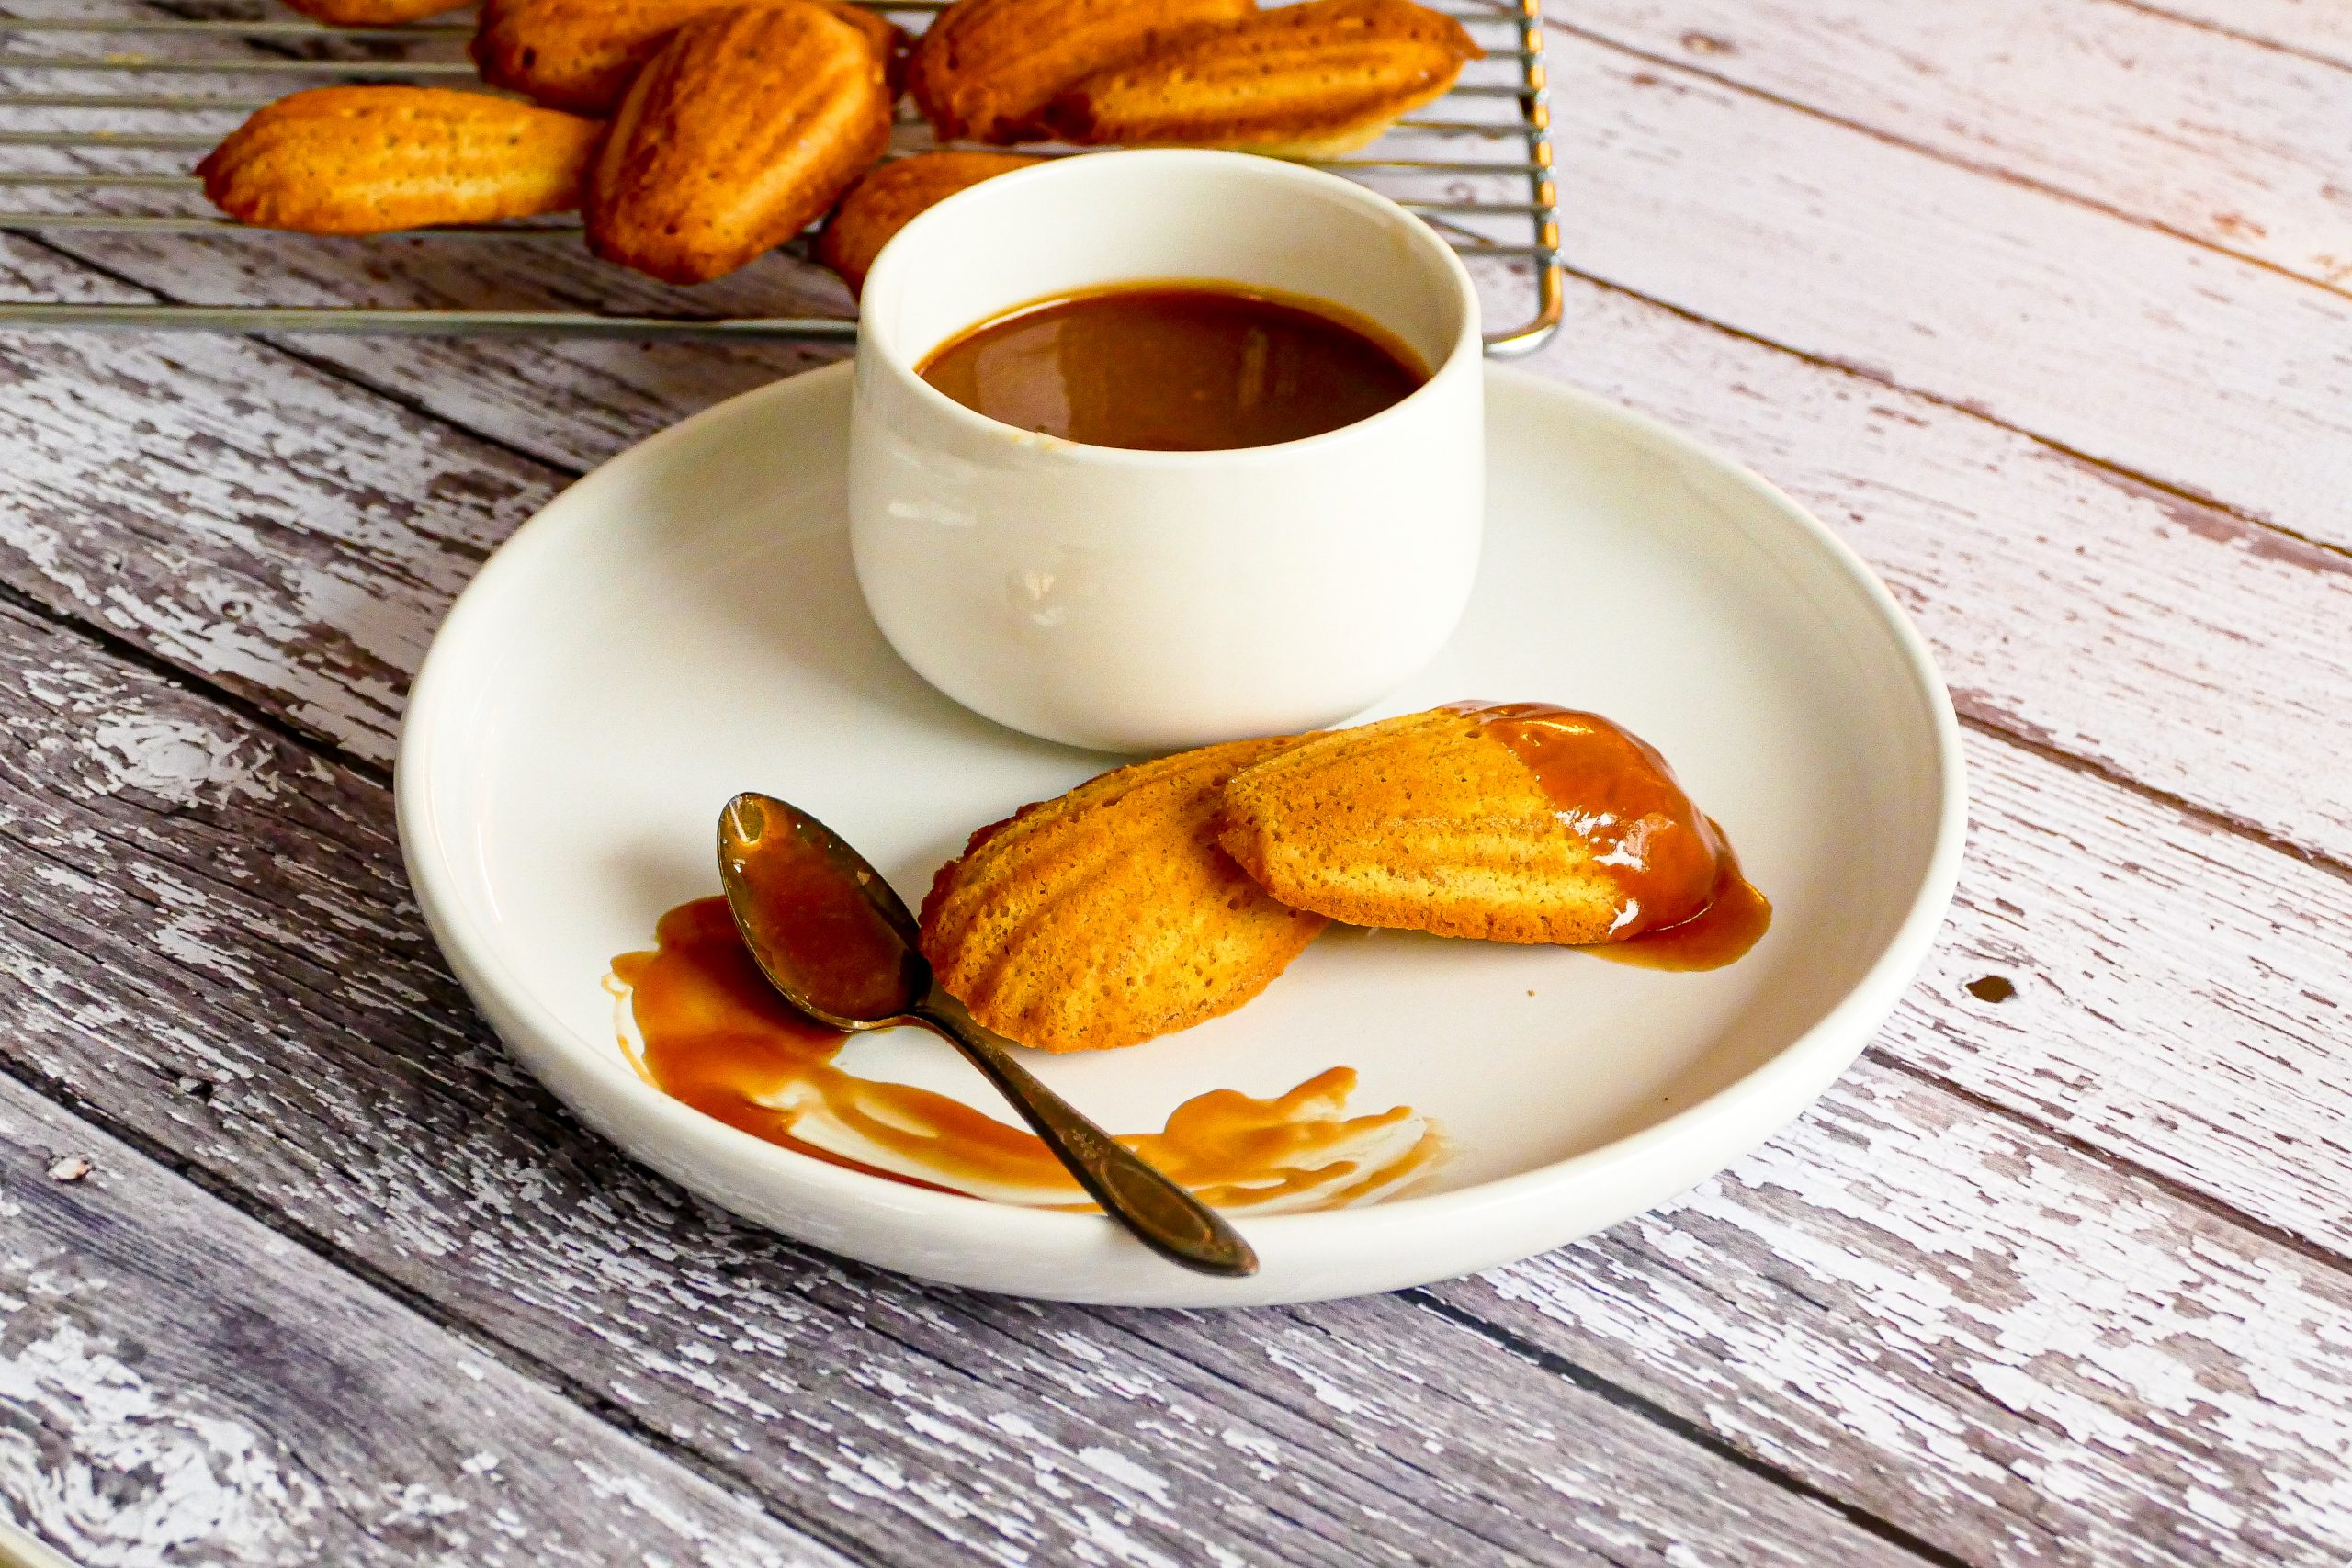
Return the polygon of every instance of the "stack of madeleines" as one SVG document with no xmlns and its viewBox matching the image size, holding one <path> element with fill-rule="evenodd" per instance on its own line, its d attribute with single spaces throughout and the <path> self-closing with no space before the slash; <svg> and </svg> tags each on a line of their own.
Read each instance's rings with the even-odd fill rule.
<svg viewBox="0 0 2352 1568">
<path fill-rule="evenodd" d="M 1261 11 L 1253 0 L 956 0 L 914 41 L 875 11 L 837 0 L 483 0 L 471 52 L 483 81 L 529 101 L 438 87 L 339 86 L 300 92 L 261 109 L 198 165 L 207 196 L 229 216 L 259 226 L 337 235 L 499 220 L 581 209 L 594 252 L 669 283 L 704 283 L 737 269 L 831 212 L 817 254 L 856 290 L 883 243 L 914 214 L 956 190 L 1034 160 L 1002 152 L 945 150 L 882 164 L 902 88 L 945 142 L 1223 147 L 1292 156 L 1329 156 L 1371 142 L 1400 117 L 1443 95 L 1479 50 L 1456 21 L 1406 0 L 1315 0 Z M 354 25 L 406 21 L 451 8 L 438 0 L 293 0 L 319 19 Z"/>
<path fill-rule="evenodd" d="M 940 869 L 921 910 L 922 947 L 944 987 L 992 1030 L 1025 1045 L 1059 1053 L 1130 1045 L 1231 1011 L 1260 993 L 1332 921 L 1522 943 L 1588 945 L 1619 942 L 1682 926 L 1742 881 L 1728 847 L 1650 746 L 1598 716 L 1532 704 L 1484 706 L 1465 703 L 1343 730 L 1229 742 L 1120 768 L 974 833 L 960 857 Z M 1760 922 L 1713 962 L 1730 962 L 1763 931 Z"/>
</svg>

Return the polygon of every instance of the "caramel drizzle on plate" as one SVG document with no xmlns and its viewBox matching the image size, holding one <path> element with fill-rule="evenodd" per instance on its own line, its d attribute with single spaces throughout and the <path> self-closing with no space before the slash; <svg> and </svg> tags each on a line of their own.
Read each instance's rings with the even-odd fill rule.
<svg viewBox="0 0 2352 1568">
<path fill-rule="evenodd" d="M 611 987 L 628 1011 L 621 1043 L 640 1074 L 660 1090 L 743 1132 L 814 1157 L 906 1183 L 1042 1207 L 1093 1208 L 1035 1135 L 947 1096 L 917 1087 L 858 1077 L 835 1061 L 848 1036 L 794 1011 L 760 976 L 721 897 L 684 903 L 661 917 L 654 949 L 613 959 Z M 1158 1133 L 1124 1135 L 1120 1140 L 1211 1203 L 1266 1212 L 1338 1208 L 1394 1192 L 1431 1168 L 1444 1146 L 1438 1130 L 1407 1106 L 1360 1117 L 1344 1114 L 1357 1074 L 1340 1066 L 1269 1100 L 1217 1089 L 1182 1102 Z"/>
</svg>

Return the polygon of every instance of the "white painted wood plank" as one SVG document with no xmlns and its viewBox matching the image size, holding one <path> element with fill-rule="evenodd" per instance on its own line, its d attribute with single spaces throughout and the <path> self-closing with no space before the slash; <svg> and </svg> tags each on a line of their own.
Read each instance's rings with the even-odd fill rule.
<svg viewBox="0 0 2352 1568">
<path fill-rule="evenodd" d="M 2335 694 L 2352 684 L 2352 581 L 2343 558 L 2126 480 L 1962 413 L 1712 329 L 1618 294 L 1577 283 L 1560 347 L 1535 367 L 1616 396 L 1723 445 L 1822 513 L 1886 576 L 1929 636 L 1967 711 L 2321 852 L 2352 860 L 2352 793 L 2312 783 L 2352 749 L 2352 712 Z M 105 624 L 208 678 L 218 678 L 372 760 L 389 757 L 401 689 L 448 599 L 487 547 L 566 477 L 460 437 L 234 340 L 18 335 L 6 356 L 15 389 L 0 434 L 20 456 L 0 508 L 0 581 Z M 541 367 L 494 344 L 442 344 L 435 354 L 472 353 L 471 381 L 507 385 L 548 424 L 579 409 L 600 441 L 728 389 L 748 364 L 676 359 L 605 404 L 611 387 L 550 380 L 559 394 L 525 399 Z M 69 265 L 26 261 L 26 287 L 70 283 Z M 395 379 L 424 395 L 432 362 L 410 360 Z M 540 434 L 498 416 L 501 437 Z"/>
<path fill-rule="evenodd" d="M 2343 860 L 2352 860 L 2352 784 L 2337 764 L 2352 747 L 2352 560 L 2150 488 L 1917 396 L 1905 395 L 1590 286 L 1572 286 L 1560 349 L 1534 367 L 1618 399 L 1722 446 L 1817 512 L 1882 574 L 1933 646 L 1962 712 Z"/>
<path fill-rule="evenodd" d="M 2018 184 L 1994 179 L 1781 105 L 1564 34 L 1553 40 L 1553 70 L 1569 254 L 1574 264 L 1649 297 L 1968 408 L 2306 535 L 2352 547 L 2335 457 L 2352 446 L 2352 300 Z M 415 242 L 391 252 L 344 243 L 183 245 L 76 238 L 74 247 L 186 298 L 407 298 L 412 266 L 419 299 L 514 298 L 532 286 L 589 299 L 611 284 L 565 254 L 507 267 L 478 249 Z M 502 413 L 545 441 L 573 422 L 594 441 L 612 423 L 591 407 L 552 417 L 527 405 L 571 373 L 629 403 L 642 396 L 623 351 L 530 347 L 526 379 L 500 383 L 462 348 L 314 341 L 305 347 L 477 423 Z M 763 269 L 781 296 L 810 288 L 779 262 Z M 694 351 L 648 350 L 658 366 L 674 364 Z"/>
<path fill-rule="evenodd" d="M 2002 1563 L 2336 1568 L 2352 1536 L 2352 1281 L 2286 1247 L 2267 1244 L 1915 1080 L 1865 1066 L 1792 1132 L 1678 1203 L 1565 1252 L 1439 1291 L 1441 1298 L 1698 1418 L 1744 1449 L 1896 1519 L 1923 1521 L 1928 1537 L 1963 1561 Z"/>
<path fill-rule="evenodd" d="M 472 1325 L 695 1450 L 797 1523 L 881 1562 L 1225 1562 L 1270 1564 L 1502 1560 L 1668 1563 L 1679 1541 L 1704 1541 L 1721 1562 L 1903 1564 L 1909 1557 L 1836 1517 L 1456 1327 L 1437 1332 L 1397 1307 L 1334 1342 L 1277 1316 L 1069 1313 L 915 1286 L 790 1248 L 689 1200 L 557 1113 L 472 1021 L 403 897 L 383 790 L 0 606 L 0 733 L 18 766 L 1 781 L 0 1052 Z"/>
<path fill-rule="evenodd" d="M 2352 546 L 2352 514 L 2342 500 L 2352 440 L 2352 299 L 2017 184 L 2004 182 L 1710 81 L 1562 34 L 1551 49 L 1570 265 L 1652 299 L 2030 432 L 2077 451 L 2336 546 Z"/>
<path fill-rule="evenodd" d="M 1527 1383 L 1464 1341 L 1425 1348 L 1470 1404 L 1431 1422 L 1435 1441 L 1476 1446 L 1430 1479 L 1411 1454 L 1426 1391 L 1372 1372 L 1374 1404 L 1259 1316 L 1080 1313 L 934 1292 L 795 1253 L 682 1199 L 557 1117 L 464 1017 L 398 889 L 383 800 L 372 787 L 130 672 L 92 668 L 67 638 L 22 625 L 12 750 L 29 759 L 0 806 L 12 863 L 38 869 L 15 901 L 0 1050 L 441 1305 L 817 1516 L 802 1521 L 902 1558 L 949 1544 L 1003 1560 L 1022 1542 L 1085 1540 L 1104 1517 L 1158 1551 L 1204 1518 L 1238 1552 L 1285 1517 L 1314 1521 L 1259 1561 L 1323 1561 L 1340 1524 L 1394 1511 L 1404 1551 L 1457 1557 L 1499 1540 L 1566 1557 L 1623 1533 L 1716 1529 L 1673 1511 L 1737 1480 L 1651 1489 L 1672 1468 L 1591 1411 L 1545 1382 Z M 2096 1512 L 2132 1518 L 2154 1562 L 2257 1562 L 2211 1554 L 2202 1497 L 2114 1457 L 2163 1450 L 2196 1474 L 2229 1474 L 2252 1542 L 2295 1542 L 2344 1524 L 2332 1491 L 2303 1483 L 2352 1422 L 2325 1370 L 2352 1376 L 2342 1268 L 2267 1242 L 1925 1084 L 1885 1099 L 1873 1068 L 1833 1098 L 1829 1140 L 1871 1134 L 1850 1158 L 1889 1185 L 1870 1208 L 1826 1187 L 1819 1208 L 1742 1178 L 1726 1190 L 1758 1243 L 1742 1256 L 1663 1221 L 1639 1232 L 1641 1266 L 1670 1278 L 1785 1280 L 1820 1304 L 1803 1396 L 1754 1392 L 1806 1481 L 1966 1557 L 1967 1543 L 2072 1540 Z M 1984 1335 L 2031 1343 L 2057 1313 L 2076 1335 L 2034 1364 L 2037 1376 L 2101 1391 L 2106 1425 L 2054 1425 L 1985 1403 L 1968 1358 L 1943 1382 L 1928 1344 L 1901 1389 L 1904 1418 L 1880 1416 L 1879 1295 L 1953 1191 L 1984 1191 L 1953 1241 L 1986 1284 L 1965 1306 Z M 1746 1442 L 1751 1431 L 1711 1403 L 1724 1337 L 1770 1337 L 1779 1315 L 1745 1298 L 1725 1324 L 1624 1353 L 1662 1361 L 1640 1387 L 1677 1416 Z M 2251 1273 L 2294 1306 L 2250 1325 L 2232 1307 L 2203 1322 L 2194 1294 L 2152 1342 L 2133 1282 L 2165 1269 L 2188 1285 Z M 1333 1356 L 1409 1369 L 1416 1336 L 1395 1299 L 1285 1314 L 1336 1339 Z M 2132 1216 L 2131 1247 L 2087 1252 L 2049 1289 L 2010 1289 L 1997 1258 L 2065 1252 L 2113 1211 Z M 2209 1450 L 2177 1414 L 2184 1366 L 2261 1388 L 2231 1403 Z M 2015 793 L 2065 806 L 2057 764 L 1995 744 L 1979 747 L 1978 770 L 2013 772 Z M 1738 1494 L 1747 1557 L 1821 1527 Z M 2137 959 L 2153 989 L 2199 970 L 2200 932 L 2154 922 L 2173 943 Z M 1980 1450 L 2071 1488 L 1986 1490 L 1952 1455 Z M 2276 1010 L 2312 976 L 2247 964 L 2241 1007 Z M 2006 964 L 2023 992 L 2064 997 L 2074 954 Z M 2005 1055 L 2010 1033 L 1941 998 L 1953 1040 Z M 1811 1133 L 1758 1168 L 1821 1162 Z M 1894 1241 L 1854 1234 L 1883 1208 L 1906 1227 Z M 2271 853 L 2256 869 L 2290 878 L 2327 874 Z M 1467 1496 L 1506 1499 L 1510 1527 L 1471 1509 Z M 2025 1201 L 2009 1190 L 2020 1168 L 2052 1173 Z M 2134 804 L 2089 780 L 2094 812 Z M 135 749 L 100 714 L 161 739 Z M 199 1010 L 185 999 L 190 966 L 208 979 Z M 1559 1432 L 1613 1432 L 1588 1453 Z"/>
<path fill-rule="evenodd" d="M 1567 26 L 1993 172 L 2025 179 L 2333 287 L 2352 282 L 2352 72 L 2115 4 L 2050 5 L 2044 0 L 1561 0 L 1551 15 Z"/>
<path fill-rule="evenodd" d="M 2048 766 L 2023 768 L 2002 742 L 1971 737 L 1973 818 L 1969 858 L 1955 911 L 1905 1006 L 1879 1044 L 1912 1067 L 2009 1106 L 2091 1146 L 2121 1156 L 2352 1259 L 2352 1086 L 2339 1066 L 2352 998 L 2352 875 L 2309 866 L 2082 773 Z M 1996 1002 L 1966 988 L 1989 977 L 2015 985 L 2016 995 Z"/>
<path fill-rule="evenodd" d="M 2244 37 L 2256 39 L 2301 54 L 2352 68 L 2352 13 L 2335 0 L 2126 0 L 2136 8 L 2202 23 Z"/>
<path fill-rule="evenodd" d="M 5 1077 L 0 1079 L 0 1509 L 36 1540 L 78 1563 L 401 1564 L 527 1565 L 686 1562 L 734 1568 L 845 1567 L 848 1561 L 598 1420 Z"/>
</svg>

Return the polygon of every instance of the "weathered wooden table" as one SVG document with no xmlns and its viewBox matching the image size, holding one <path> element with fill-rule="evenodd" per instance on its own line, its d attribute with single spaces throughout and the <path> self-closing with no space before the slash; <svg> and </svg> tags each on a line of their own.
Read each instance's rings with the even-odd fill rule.
<svg viewBox="0 0 2352 1568">
<path fill-rule="evenodd" d="M 443 609 L 492 545 L 585 467 L 684 413 L 812 361 L 798 351 L 638 344 L 8 334 L 0 344 L 0 1488 L 7 1515 L 86 1563 L 1446 1562 L 2340 1564 L 2352 1556 L 2352 1096 L 2339 1055 L 2352 1030 L 2352 10 L 2320 0 L 1566 0 L 1553 38 L 1572 272 L 1568 328 L 1538 365 L 1722 443 L 1815 507 L 1882 571 L 1937 647 L 1967 727 L 1975 804 L 1969 866 L 1943 942 L 1893 1024 L 1811 1116 L 1717 1181 L 1583 1246 L 1472 1280 L 1337 1305 L 1217 1315 L 1056 1308 L 930 1289 L 792 1247 L 687 1199 L 581 1130 L 507 1061 L 442 968 L 405 895 L 386 788 L 402 690 Z M 84 234 L 0 246 L 7 292 L 95 299 L 568 300 L 587 288 L 571 254 L 196 244 Z"/>
</svg>

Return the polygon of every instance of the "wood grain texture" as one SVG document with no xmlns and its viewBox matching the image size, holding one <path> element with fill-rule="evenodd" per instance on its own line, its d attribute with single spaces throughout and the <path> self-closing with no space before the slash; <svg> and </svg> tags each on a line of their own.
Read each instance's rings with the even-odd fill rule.
<svg viewBox="0 0 2352 1568">
<path fill-rule="evenodd" d="M 1650 299 L 1987 417 L 2314 539 L 2352 547 L 2352 520 L 2324 456 L 2352 444 L 2352 299 L 2018 184 L 2004 182 L 1674 68 L 1559 33 L 1550 47 L 1569 265 Z"/>
<path fill-rule="evenodd" d="M 1681 1488 L 1644 1489 L 1662 1471 L 1632 1434 L 1566 1453 L 1538 1417 L 1568 1395 L 1462 1340 L 1432 1347 L 1395 1299 L 1260 1317 L 1091 1313 L 958 1297 L 802 1254 L 687 1201 L 554 1113 L 470 1021 L 401 896 L 383 799 L 375 786 L 144 676 L 103 664 L 72 636 L 12 620 L 2 664 L 24 672 L 5 703 L 11 751 L 29 759 L 0 807 L 13 863 L 31 867 L 9 923 L 16 987 L 0 1043 L 17 1061 L 592 1393 L 823 1517 L 826 1536 L 904 1561 L 949 1543 L 997 1556 L 1033 1538 L 1075 1548 L 1101 1518 L 1166 1551 L 1186 1518 L 1220 1520 L 1221 1542 L 1253 1562 L 1321 1561 L 1323 1533 L 1253 1545 L 1274 1516 L 1360 1520 L 1393 1511 L 1405 1551 L 1475 1555 L 1498 1525 L 1455 1491 L 1461 1472 L 1552 1538 L 1511 1537 L 1517 1550 L 1573 1556 L 1616 1531 L 1672 1532 Z M 1650 1398 L 1737 1443 L 1758 1421 L 1790 1435 L 1763 1456 L 1928 1540 L 2041 1540 L 2049 1505 L 2031 1490 L 1887 1483 L 1981 1450 L 2115 1504 L 2156 1542 L 2201 1542 L 2200 1498 L 2111 1455 L 2163 1441 L 2209 1468 L 2305 1475 L 2344 1438 L 2345 1407 L 2324 1380 L 2271 1379 L 2228 1404 L 2216 1454 L 2166 1422 L 2184 1363 L 2230 1383 L 2285 1358 L 2321 1365 L 2352 1324 L 2334 1317 L 2339 1269 L 2254 1236 L 1937 1088 L 1917 1084 L 1882 1100 L 1840 1090 L 1828 1115 L 1857 1169 L 1903 1189 L 1860 1198 L 1727 1198 L 1757 1237 L 1746 1261 L 1652 1227 L 1642 1266 L 1678 1278 L 1703 1249 L 1709 1276 L 1808 1260 L 1802 1288 L 1821 1306 L 1818 1388 L 1719 1409 L 1708 1391 L 1725 1341 L 1774 1333 L 1780 1317 L 1751 1301 L 1706 1331 L 1640 1341 Z M 2037 1343 L 2060 1301 L 2073 1337 L 2034 1363 L 2037 1375 L 2105 1389 L 2107 1425 L 2023 1420 L 1984 1404 L 1970 1361 L 1942 1371 L 1929 1344 L 1903 1388 L 1885 1388 L 1877 1338 L 1839 1330 L 1878 1318 L 1891 1280 L 1933 1236 L 1857 1237 L 1878 1207 L 1919 1216 L 2023 1167 L 2057 1173 L 2028 1202 L 1997 1187 L 1970 1213 L 1983 1231 L 1953 1268 L 2054 1253 L 2120 1206 L 2137 1215 L 2134 1250 L 2086 1254 L 2052 1291 L 1997 1288 L 1967 1302 L 1983 1336 Z M 1374 1380 L 1385 1400 L 1318 1394 L 1339 1362 L 1304 1372 L 1268 1345 L 1269 1323 L 1300 1323 L 1332 1337 L 1338 1362 L 1428 1354 L 1496 1415 L 1430 1422 L 1429 1438 L 1473 1445 L 1430 1476 L 1408 1466 L 1425 1390 Z M 2160 1268 L 2189 1280 L 2248 1270 L 2310 1308 L 2255 1324 L 2188 1306 L 2153 1339 L 2132 1283 Z M 2051 1033 L 2099 1037 L 2064 1004 L 2072 980 L 2054 924 L 2003 964 Z M 2256 1490 L 2241 1479 L 2236 1505 L 2280 1540 L 2310 1540 L 2350 1524 L 2325 1486 Z M 1946 1055 L 2014 1049 L 1973 998 L 1925 989 L 1930 1032 Z M 2071 783 L 2058 765 L 1986 740 L 1974 761 L 2013 795 L 2064 804 Z M 2278 1011 L 2314 979 L 2276 943 L 2245 970 L 2236 1008 Z M 1758 1556 L 1822 1526 L 1768 1507 L 1744 1499 L 1739 1551 Z M 2157 919 L 2175 945 L 2137 957 L 2143 975 L 2200 973 L 2202 930 Z M 2137 805 L 2111 785 L 2076 779 L 2092 817 Z M 2169 1106 L 2134 1111 L 2123 1129 L 2165 1137 Z M 2268 1031 L 2240 1031 L 2229 1048 L 2296 1049 Z M 2265 851 L 2255 870 L 2325 875 Z M 1600 1453 L 1636 1467 L 1631 1483 L 1593 1469 Z M 184 1002 L 186 973 L 207 976 L 201 1005 Z M 1041 1473 L 1075 1491 L 1041 1506 Z M 2306 1145 L 2314 1190 L 2335 1168 Z M 1265 1474 L 1230 1456 L 1279 1455 Z M 2199 1562 L 2185 1543 L 2148 1560 Z"/>
<path fill-rule="evenodd" d="M 1267 1564 L 1356 1562 L 1373 1540 L 1394 1561 L 1668 1562 L 1678 1541 L 1708 1541 L 1723 1563 L 1902 1562 L 1906 1553 L 1457 1327 L 1437 1334 L 1400 1304 L 1336 1337 L 1308 1318 L 1067 1312 L 928 1289 L 793 1248 L 693 1201 L 572 1124 L 484 1037 L 403 897 L 384 791 L 148 674 L 115 665 L 82 638 L 0 610 L 0 728 L 19 767 L 0 783 L 1 932 L 0 1053 L 520 1355 L 583 1400 L 609 1401 L 770 1499 L 772 1509 L 874 1562 L 1216 1561 Z"/>
<path fill-rule="evenodd" d="M 0 1510 L 78 1563 L 585 1564 L 655 1559 L 747 1568 L 842 1566 L 848 1561 L 630 1439 L 469 1344 L 425 1322 L 12 1081 L 0 1081 Z"/>
<path fill-rule="evenodd" d="M 1726 1438 L 1908 1526 L 1968 1562 L 2264 1568 L 2337 1565 L 2352 1532 L 2352 1367 L 2341 1350 L 2352 1315 L 2352 1282 L 2285 1247 L 2267 1244 L 1906 1077 L 1866 1064 L 1792 1132 L 1678 1203 L 1577 1247 L 1439 1291 L 1441 1299 L 1676 1408 L 1695 1409 Z"/>
<path fill-rule="evenodd" d="M 2352 1005 L 2352 970 L 2343 960 L 2352 931 L 2352 876 L 2303 864 L 2076 772 L 2016 770 L 1984 738 L 1971 740 L 1973 808 L 1968 866 L 1952 915 L 1910 998 L 1878 1044 L 1889 1056 L 2222 1201 L 2345 1259 L 2352 1259 L 2352 1090 L 2338 1065 Z M 2016 987 L 1997 1001 L 1969 989 L 1991 977 Z"/>
<path fill-rule="evenodd" d="M 2034 183 L 2335 288 L 2352 284 L 2352 150 L 2343 128 L 2352 122 L 2352 73 L 2120 5 L 1972 0 L 1926 6 L 1896 0 L 1577 0 L 1551 13 L 1562 26 L 1790 102 L 1969 165 Z"/>
<path fill-rule="evenodd" d="M 2352 14 L 2334 0 L 2122 0 L 2138 10 L 2199 23 L 2240 38 L 2258 40 L 2308 57 L 2352 68 Z"/>
<path fill-rule="evenodd" d="M 662 360 L 627 344 L 628 386 L 554 367 L 545 356 L 616 344 L 344 344 L 353 356 L 379 352 L 369 378 L 449 417 L 483 421 L 497 446 L 365 397 L 263 346 L 228 340 L 23 335 L 4 352 L 16 393 L 0 413 L 0 436 L 18 450 L 22 481 L 0 505 L 0 579 L 60 609 L 89 617 L 374 761 L 389 757 L 403 681 L 480 553 L 570 477 L 498 448 L 526 446 L 585 466 L 620 439 L 778 371 L 752 357 Z M 2352 746 L 2352 712 L 2331 694 L 2352 681 L 2352 574 L 2343 558 L 2142 485 L 1952 409 L 1724 333 L 1618 293 L 1575 282 L 1566 330 L 1534 368 L 1580 381 L 1719 442 L 1821 512 L 1884 574 L 1929 637 L 1965 711 L 2323 853 L 2352 861 L 2352 792 L 2312 785 Z M 18 286 L 99 288 L 57 259 L 22 252 Z M 2250 647 L 2274 648 L 2308 678 L 2274 681 Z M 444 388 L 503 387 L 498 405 Z"/>
<path fill-rule="evenodd" d="M 2352 753 L 2352 560 L 2142 484 L 1920 396 L 1902 394 L 1589 285 L 1571 285 L 1561 342 L 1532 367 L 1627 402 L 1724 447 L 1813 508 L 1882 575 L 1932 645 L 1962 713 L 2344 862 L 2352 861 L 2352 791 L 2336 762 Z M 2327 453 L 2312 453 L 2314 474 L 2331 470 Z"/>
</svg>

